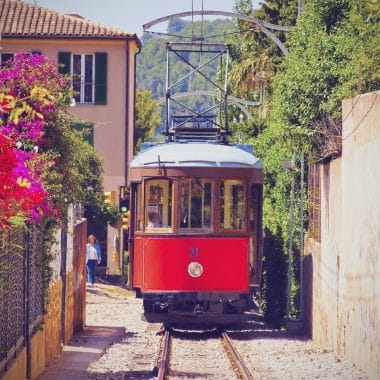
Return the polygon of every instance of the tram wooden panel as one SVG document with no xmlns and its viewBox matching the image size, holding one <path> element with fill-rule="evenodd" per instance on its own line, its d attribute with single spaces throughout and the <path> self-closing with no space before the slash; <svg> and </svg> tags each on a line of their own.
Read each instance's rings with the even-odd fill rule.
<svg viewBox="0 0 380 380">
<path fill-rule="evenodd" d="M 142 252 L 142 284 L 141 291 L 146 292 L 207 291 L 248 292 L 248 272 L 249 237 L 211 238 L 196 237 L 189 237 L 170 238 L 162 237 L 145 237 L 139 247 Z M 190 276 L 188 272 L 188 265 L 192 262 L 197 262 L 203 266 L 203 274 L 196 278 Z M 135 267 L 135 274 L 139 274 L 139 269 Z M 136 252 L 138 258 L 140 253 Z"/>
<path fill-rule="evenodd" d="M 133 287 L 137 288 L 141 288 L 142 284 L 142 257 L 143 249 L 142 251 L 143 244 L 143 240 L 140 238 L 136 238 L 135 241 L 134 255 L 133 262 Z"/>
</svg>

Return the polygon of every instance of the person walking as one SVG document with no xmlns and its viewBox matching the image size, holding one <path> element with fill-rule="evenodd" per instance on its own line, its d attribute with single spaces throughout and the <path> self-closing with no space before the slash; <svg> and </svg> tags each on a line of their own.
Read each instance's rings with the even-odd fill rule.
<svg viewBox="0 0 380 380">
<path fill-rule="evenodd" d="M 94 285 L 95 279 L 95 273 L 96 265 L 101 263 L 101 252 L 99 244 L 98 244 L 95 236 L 93 235 L 89 235 L 88 238 L 88 242 L 86 246 L 86 257 L 87 273 L 87 277 L 88 283 L 92 286 Z"/>
</svg>

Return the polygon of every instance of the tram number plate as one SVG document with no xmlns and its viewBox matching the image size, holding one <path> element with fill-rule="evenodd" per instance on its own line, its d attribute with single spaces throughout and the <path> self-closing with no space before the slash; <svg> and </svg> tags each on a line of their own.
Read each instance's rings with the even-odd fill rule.
<svg viewBox="0 0 380 380">
<path fill-rule="evenodd" d="M 189 250 L 189 258 L 193 259 L 194 258 L 198 258 L 199 256 L 199 248 L 197 247 L 190 247 Z"/>
</svg>

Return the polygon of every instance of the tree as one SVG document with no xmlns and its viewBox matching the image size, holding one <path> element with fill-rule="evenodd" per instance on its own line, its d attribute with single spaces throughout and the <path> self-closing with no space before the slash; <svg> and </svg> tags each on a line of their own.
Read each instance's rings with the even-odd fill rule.
<svg viewBox="0 0 380 380">
<path fill-rule="evenodd" d="M 361 93 L 379 88 L 379 60 L 378 30 L 379 12 L 371 7 L 372 2 L 347 0 L 333 2 L 326 0 L 308 0 L 295 29 L 288 38 L 289 53 L 274 78 L 274 88 L 265 128 L 255 141 L 256 150 L 264 165 L 265 177 L 264 225 L 275 237 L 281 235 L 283 242 L 283 252 L 287 251 L 289 236 L 289 199 L 291 175 L 282 168 L 283 161 L 291 159 L 293 153 L 298 157 L 304 151 L 312 161 L 327 160 L 339 156 L 341 149 L 341 100 Z M 293 251 L 296 261 L 300 251 L 300 236 L 299 214 L 295 213 Z M 300 195 L 299 190 L 300 173 L 297 169 L 294 174 L 296 183 L 295 198 L 295 209 L 299 210 Z M 292 292 L 296 291 L 298 285 L 292 282 Z M 296 314 L 296 305 L 290 312 Z"/>
<path fill-rule="evenodd" d="M 145 90 L 137 89 L 136 94 L 136 126 L 135 135 L 135 150 L 137 151 L 141 149 L 142 142 L 152 139 L 155 133 L 156 129 L 160 123 L 161 118 L 160 111 L 155 101 L 153 99 L 151 90 Z"/>
<path fill-rule="evenodd" d="M 186 22 L 180 19 L 172 19 L 174 20 L 170 20 L 167 29 L 168 33 L 172 34 L 181 32 L 184 29 L 185 23 Z"/>
</svg>

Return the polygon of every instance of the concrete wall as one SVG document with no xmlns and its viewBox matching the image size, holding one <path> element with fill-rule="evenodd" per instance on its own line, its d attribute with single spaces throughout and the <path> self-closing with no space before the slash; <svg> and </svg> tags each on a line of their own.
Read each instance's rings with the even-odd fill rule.
<svg viewBox="0 0 380 380">
<path fill-rule="evenodd" d="M 371 378 L 376 379 L 380 378 L 380 199 L 380 124 L 378 120 L 380 116 L 380 91 L 359 96 L 353 99 L 343 101 L 343 152 L 341 158 L 323 166 L 321 170 L 321 243 L 315 242 L 308 237 L 305 242 L 305 259 L 312 262 L 312 339 L 321 348 L 332 348 L 363 370 Z"/>
</svg>

